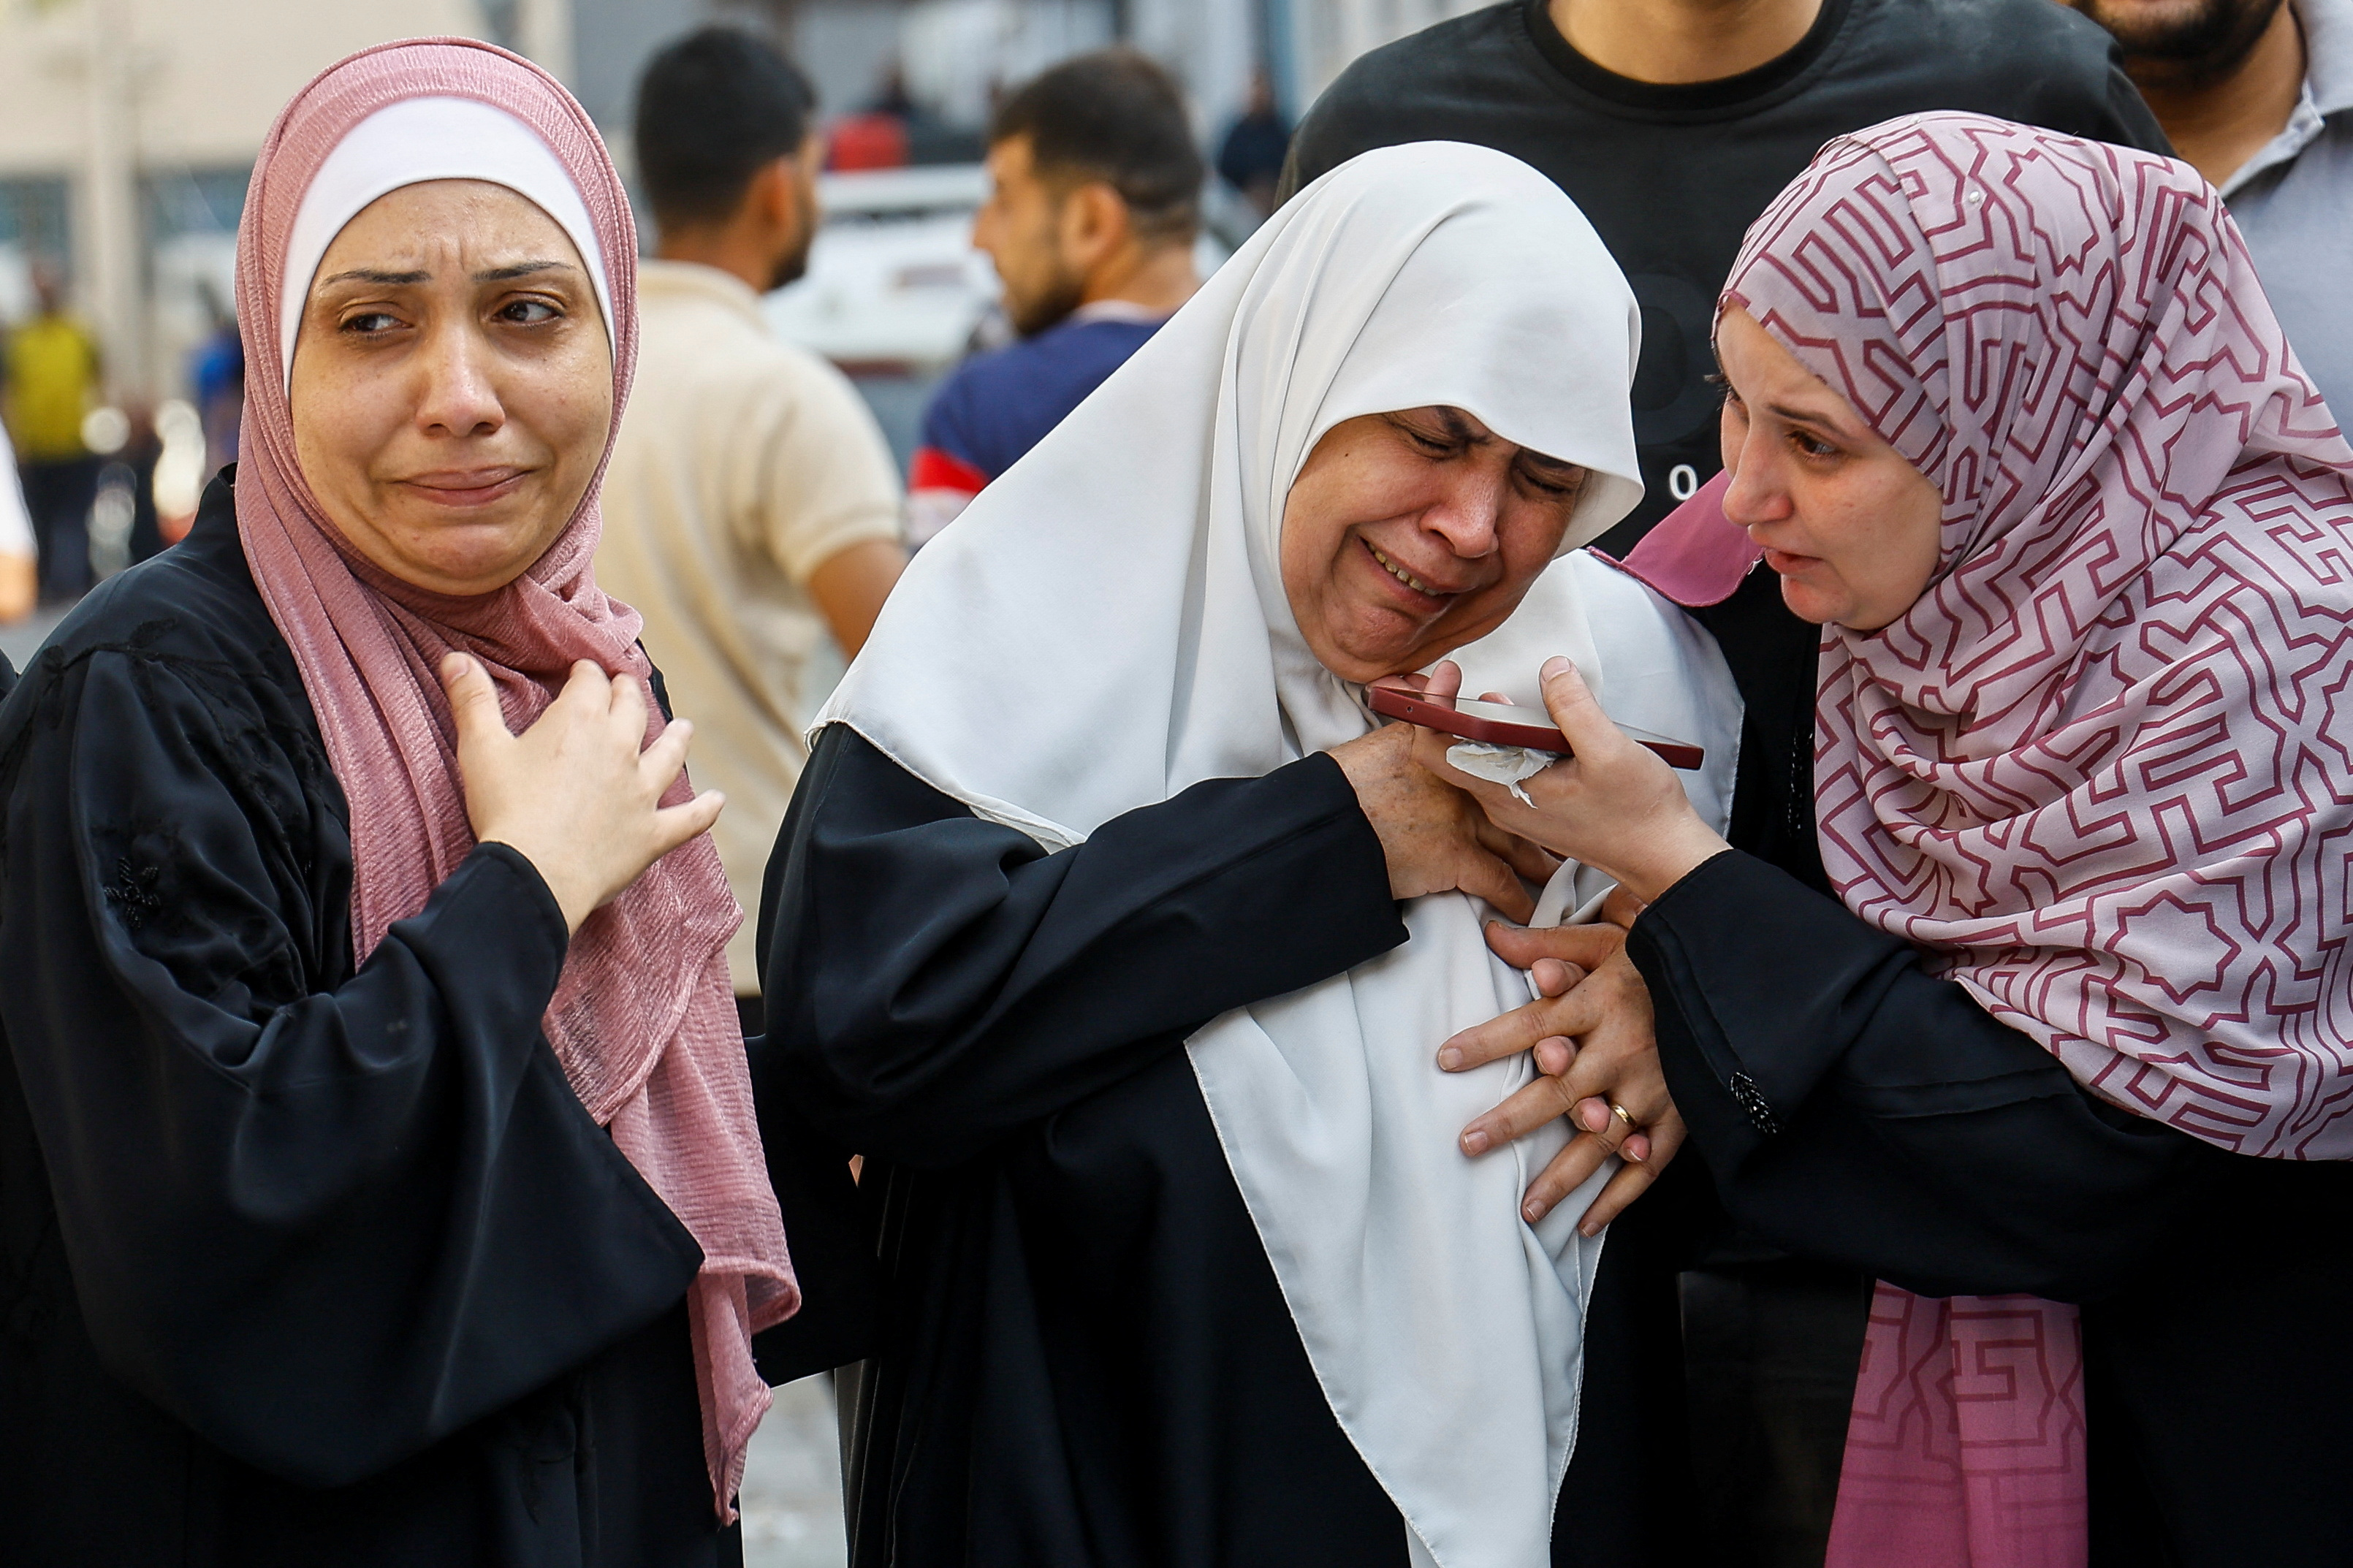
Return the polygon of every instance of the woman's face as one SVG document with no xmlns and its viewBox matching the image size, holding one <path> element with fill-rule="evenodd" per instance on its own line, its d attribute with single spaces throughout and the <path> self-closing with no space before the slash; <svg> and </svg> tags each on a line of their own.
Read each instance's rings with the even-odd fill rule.
<svg viewBox="0 0 2353 1568">
<path fill-rule="evenodd" d="M 301 468 L 331 521 L 363 556 L 399 579 L 438 593 L 473 596 L 505 585 L 535 563 L 575 512 L 602 458 L 613 408 L 611 349 L 583 258 L 562 228 L 528 199 L 492 183 L 450 180 L 409 185 L 377 199 L 349 222 L 327 249 L 303 306 L 289 395 Z"/>
<path fill-rule="evenodd" d="M 1286 596 L 1305 641 L 1321 664 L 1346 679 L 1360 682 L 1416 670 L 1501 625 L 1556 554 L 1576 506 L 1587 470 L 1514 446 L 1459 408 L 1433 406 L 1361 416 L 1336 425 L 1318 441 L 1287 495 L 1282 525 L 1280 564 Z"/>
<path fill-rule="evenodd" d="M 1732 480 L 1724 496 L 1724 514 L 1766 549 L 1766 563 L 1780 576 L 1784 601 L 1801 619 L 1867 632 L 1883 627 L 1904 614 L 1925 591 L 1939 561 L 1942 501 L 1935 485 L 1868 426 L 1845 398 L 1808 371 L 1744 310 L 1725 310 L 1717 328 L 1717 354 L 1729 387 L 1721 422 L 1722 456 Z"/>
</svg>

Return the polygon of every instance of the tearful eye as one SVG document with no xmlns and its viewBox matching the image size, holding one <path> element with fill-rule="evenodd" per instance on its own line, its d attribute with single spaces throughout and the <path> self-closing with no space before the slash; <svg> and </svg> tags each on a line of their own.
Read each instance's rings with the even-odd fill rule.
<svg viewBox="0 0 2353 1568">
<path fill-rule="evenodd" d="M 522 325 L 537 325 L 558 318 L 562 313 L 547 301 L 537 300 L 519 300 L 508 303 L 497 312 L 498 319 Z"/>
<path fill-rule="evenodd" d="M 1791 440 L 1804 456 L 1817 458 L 1835 456 L 1839 450 L 1834 445 L 1802 432 L 1792 432 Z"/>
<path fill-rule="evenodd" d="M 399 324 L 398 319 L 388 311 L 364 311 L 346 319 L 342 325 L 342 331 L 361 335 L 373 335 L 392 330 Z"/>
</svg>

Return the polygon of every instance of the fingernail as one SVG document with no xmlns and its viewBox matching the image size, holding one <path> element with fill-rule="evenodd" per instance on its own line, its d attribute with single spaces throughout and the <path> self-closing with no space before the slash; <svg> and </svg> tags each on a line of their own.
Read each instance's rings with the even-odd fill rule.
<svg viewBox="0 0 2353 1568">
<path fill-rule="evenodd" d="M 1442 1048 L 1438 1057 L 1439 1065 L 1445 1070 L 1454 1070 L 1462 1064 L 1462 1052 L 1455 1047 L 1449 1046 Z"/>
<path fill-rule="evenodd" d="M 1472 1130 L 1463 1133 L 1460 1141 L 1465 1154 L 1475 1155 L 1484 1152 L 1490 1145 L 1491 1140 L 1489 1134 L 1483 1131 Z"/>
<path fill-rule="evenodd" d="M 1564 657 L 1555 656 L 1545 662 L 1540 670 L 1540 678 L 1548 679 L 1573 668 L 1572 661 Z"/>
<path fill-rule="evenodd" d="M 1578 1229 L 1580 1235 L 1588 1240 L 1598 1235 L 1600 1226 L 1588 1221 L 1580 1223 Z"/>
<path fill-rule="evenodd" d="M 1539 1200 L 1529 1200 L 1524 1206 L 1523 1213 L 1525 1219 L 1532 1224 L 1543 1220 L 1549 1207 Z"/>
</svg>

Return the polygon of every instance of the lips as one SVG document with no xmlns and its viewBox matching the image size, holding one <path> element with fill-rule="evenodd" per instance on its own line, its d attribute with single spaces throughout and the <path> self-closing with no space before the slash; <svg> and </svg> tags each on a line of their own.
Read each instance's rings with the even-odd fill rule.
<svg viewBox="0 0 2353 1568">
<path fill-rule="evenodd" d="M 451 507 L 472 507 L 489 504 L 514 493 L 530 471 L 509 465 L 478 469 L 438 471 L 411 477 L 401 482 L 427 502 Z"/>
<path fill-rule="evenodd" d="M 1781 575 L 1790 575 L 1803 571 L 1819 563 L 1819 558 L 1785 552 L 1768 546 L 1764 549 L 1764 558 L 1769 569 Z"/>
<path fill-rule="evenodd" d="M 1414 593 L 1431 599 L 1441 600 L 1452 597 L 1460 590 L 1446 590 L 1430 585 L 1367 542 L 1364 542 L 1368 553 L 1380 568 Z"/>
</svg>

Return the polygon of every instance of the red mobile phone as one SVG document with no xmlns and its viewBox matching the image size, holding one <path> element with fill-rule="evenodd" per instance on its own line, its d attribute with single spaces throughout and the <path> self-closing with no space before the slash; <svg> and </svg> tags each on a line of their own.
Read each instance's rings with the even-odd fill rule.
<svg viewBox="0 0 2353 1568">
<path fill-rule="evenodd" d="M 1367 689 L 1369 705 L 1375 712 L 1466 739 L 1568 754 L 1572 750 L 1567 739 L 1542 710 L 1478 700 L 1440 699 L 1398 688 L 1376 686 Z M 1657 753 L 1673 768 L 1696 770 L 1704 761 L 1704 748 L 1620 724 L 1621 732 Z"/>
</svg>

